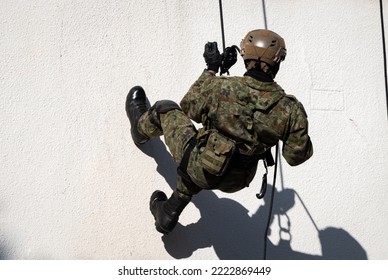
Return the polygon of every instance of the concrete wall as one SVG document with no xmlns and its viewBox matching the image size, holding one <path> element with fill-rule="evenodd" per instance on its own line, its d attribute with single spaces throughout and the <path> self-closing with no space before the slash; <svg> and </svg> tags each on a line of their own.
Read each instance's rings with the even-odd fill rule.
<svg viewBox="0 0 388 280">
<path fill-rule="evenodd" d="M 185 210 L 175 231 L 164 238 L 154 230 L 153 219 L 148 209 L 148 199 L 153 190 L 160 189 L 170 193 L 175 186 L 175 166 L 161 138 L 152 141 L 139 150 L 132 142 L 124 106 L 126 94 L 131 87 L 138 84 L 144 87 L 151 103 L 168 98 L 178 102 L 204 68 L 203 45 L 208 41 L 221 41 L 218 1 L 161 1 L 1 0 L 0 9 L 0 259 L 169 259 L 180 258 L 203 259 L 262 259 L 264 232 L 269 210 L 269 192 L 262 202 L 254 198 L 261 182 L 262 166 L 250 188 L 232 195 L 208 191 L 200 193 Z M 388 134 L 383 55 L 379 3 L 371 0 L 316 1 L 300 0 L 235 1 L 223 0 L 226 44 L 238 44 L 247 31 L 266 26 L 281 34 L 286 40 L 288 55 L 276 79 L 288 93 L 297 96 L 304 104 L 309 116 L 311 135 L 315 150 L 314 156 L 302 166 L 290 168 L 284 160 L 280 161 L 268 254 L 270 259 L 387 259 Z M 232 75 L 244 74 L 242 59 L 231 70 Z M 384 0 L 384 6 L 388 15 L 388 1 Z"/>
</svg>

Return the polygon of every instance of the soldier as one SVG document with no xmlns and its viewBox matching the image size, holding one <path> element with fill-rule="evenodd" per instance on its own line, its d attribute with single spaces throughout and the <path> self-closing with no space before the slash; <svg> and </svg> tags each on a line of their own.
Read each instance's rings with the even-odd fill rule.
<svg viewBox="0 0 388 280">
<path fill-rule="evenodd" d="M 269 30 L 252 30 L 242 40 L 240 53 L 244 60 L 247 72 L 241 77 L 214 76 L 220 70 L 224 72 L 237 61 L 237 52 L 231 48 L 227 48 L 228 53 L 220 54 L 216 41 L 205 45 L 204 56 L 207 67 L 182 99 L 180 105 L 170 100 L 157 101 L 150 109 L 147 105 L 145 91 L 139 86 L 132 87 L 126 99 L 126 112 L 131 124 L 131 134 L 136 145 L 141 145 L 153 137 L 164 135 L 165 142 L 175 160 L 179 165 L 177 177 L 177 188 L 168 199 L 163 191 L 156 190 L 150 197 L 150 210 L 155 219 L 156 230 L 164 234 L 171 232 L 177 224 L 179 216 L 194 195 L 203 189 L 216 189 L 230 193 L 235 192 L 249 186 L 256 173 L 258 162 L 269 149 L 277 144 L 280 139 L 283 143 L 282 155 L 291 166 L 299 165 L 311 157 L 314 151 L 308 133 L 308 123 L 307 116 L 302 104 L 294 97 L 286 94 L 280 86 L 273 80 L 278 72 L 280 64 L 286 57 L 285 41 L 279 35 Z M 192 120 L 203 125 L 197 132 Z"/>
</svg>

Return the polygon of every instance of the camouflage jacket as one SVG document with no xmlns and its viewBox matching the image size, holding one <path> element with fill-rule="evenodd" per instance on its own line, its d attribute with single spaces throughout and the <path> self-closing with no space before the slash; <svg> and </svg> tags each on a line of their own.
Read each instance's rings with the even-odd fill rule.
<svg viewBox="0 0 388 280">
<path fill-rule="evenodd" d="M 244 143 L 248 149 L 254 149 L 260 153 L 273 146 L 281 139 L 283 143 L 282 155 L 291 166 L 299 165 L 311 157 L 313 153 L 313 147 L 308 132 L 308 124 L 307 115 L 302 105 L 294 96 L 286 95 L 281 87 L 275 82 L 261 82 L 249 76 L 237 77 L 218 77 L 205 70 L 191 87 L 180 103 L 182 110 L 194 121 L 202 124 L 206 127 L 209 121 L 218 131 L 240 143 Z"/>
</svg>

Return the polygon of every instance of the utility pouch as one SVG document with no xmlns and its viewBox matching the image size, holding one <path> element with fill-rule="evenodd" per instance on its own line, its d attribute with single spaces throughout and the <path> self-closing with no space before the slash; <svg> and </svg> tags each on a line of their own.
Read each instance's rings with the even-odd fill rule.
<svg viewBox="0 0 388 280">
<path fill-rule="evenodd" d="M 215 129 L 210 129 L 203 134 L 199 140 L 204 145 L 201 149 L 201 160 L 203 168 L 210 173 L 217 176 L 222 176 L 227 168 L 229 164 L 235 150 L 236 146 L 235 141 L 225 136 L 220 133 Z"/>
</svg>

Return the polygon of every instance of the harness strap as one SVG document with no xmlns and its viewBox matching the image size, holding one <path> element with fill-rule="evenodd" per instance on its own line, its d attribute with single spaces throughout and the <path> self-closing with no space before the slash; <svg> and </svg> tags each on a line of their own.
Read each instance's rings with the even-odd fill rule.
<svg viewBox="0 0 388 280">
<path fill-rule="evenodd" d="M 186 148 L 180 164 L 179 165 L 177 169 L 178 174 L 181 176 L 185 183 L 189 184 L 190 185 L 194 185 L 196 186 L 194 182 L 192 181 L 190 177 L 187 173 L 187 168 L 190 155 L 195 146 L 196 146 L 197 142 L 196 136 L 195 136 L 191 138 L 186 146 Z"/>
</svg>

